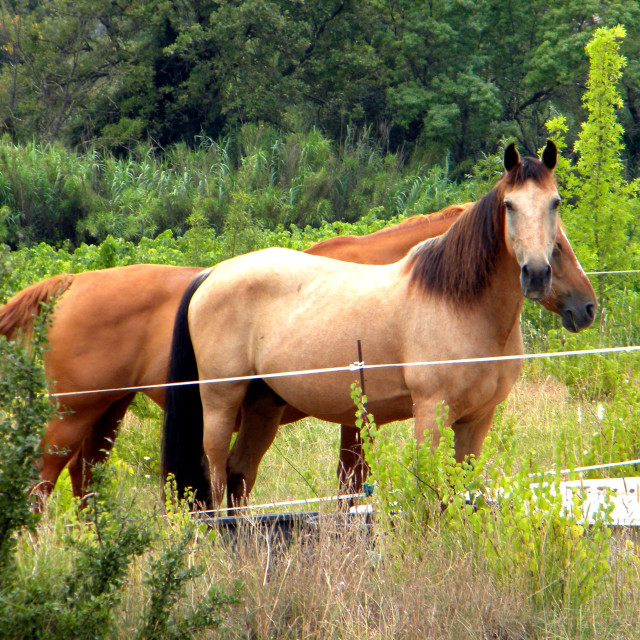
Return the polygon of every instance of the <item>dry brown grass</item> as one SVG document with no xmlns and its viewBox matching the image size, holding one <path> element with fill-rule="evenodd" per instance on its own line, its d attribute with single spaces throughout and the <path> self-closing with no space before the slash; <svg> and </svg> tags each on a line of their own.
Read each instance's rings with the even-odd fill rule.
<svg viewBox="0 0 640 640">
<path fill-rule="evenodd" d="M 574 611 L 561 603 L 543 608 L 537 607 L 526 584 L 508 577 L 499 580 L 478 548 L 466 541 L 457 542 L 445 531 L 429 529 L 407 535 L 378 526 L 367 536 L 358 525 L 338 533 L 328 520 L 314 536 L 297 538 L 290 545 L 267 544 L 263 535 L 246 532 L 233 543 L 220 537 L 198 549 L 189 562 L 206 564 L 206 573 L 194 583 L 189 598 L 196 603 L 211 586 L 231 592 L 239 580 L 241 601 L 226 614 L 224 628 L 207 632 L 206 636 L 257 640 L 281 638 L 345 639 L 526 640 L 537 638 L 634 639 L 640 626 L 639 583 L 640 554 L 635 541 L 620 536 L 613 559 L 613 577 Z M 262 466 L 252 501 L 256 503 L 332 494 L 336 487 L 335 472 L 338 450 L 338 427 L 315 420 L 308 420 L 281 429 Z M 541 467 L 553 464 L 553 442 L 561 424 L 576 427 L 566 446 L 578 448 L 595 423 L 594 409 L 576 401 L 562 385 L 550 378 L 540 380 L 524 373 L 496 420 L 515 420 L 518 451 L 534 450 Z M 149 493 L 149 509 L 158 508 L 157 459 L 157 423 L 132 416 L 126 420 L 113 458 L 133 491 Z M 32 557 L 25 570 L 37 563 L 55 563 L 57 541 L 64 518 L 65 499 L 51 500 L 40 541 L 26 541 L 21 552 Z M 143 559 L 135 564 L 119 618 L 122 637 L 132 633 L 145 601 Z M 413 432 L 410 422 L 394 425 L 399 439 Z"/>
<path fill-rule="evenodd" d="M 233 549 L 227 546 L 210 568 L 209 578 L 213 584 L 228 583 L 239 577 L 243 583 L 243 602 L 233 610 L 228 630 L 232 637 L 262 638 L 367 639 L 398 638 L 461 639 L 501 638 L 514 640 L 534 637 L 527 621 L 528 606 L 520 594 L 498 589 L 488 574 L 480 572 L 469 555 L 458 556 L 440 545 L 438 537 L 425 536 L 418 542 L 422 550 L 420 557 L 400 554 L 395 541 L 379 534 L 375 543 L 357 527 L 336 535 L 331 526 L 325 525 L 313 541 L 299 541 L 284 547 L 267 546 L 264 539 L 246 535 Z"/>
</svg>

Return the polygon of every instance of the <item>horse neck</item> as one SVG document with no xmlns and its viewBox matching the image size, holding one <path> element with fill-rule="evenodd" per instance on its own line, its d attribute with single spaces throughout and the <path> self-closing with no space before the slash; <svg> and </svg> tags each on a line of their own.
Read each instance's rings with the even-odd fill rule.
<svg viewBox="0 0 640 640">
<path fill-rule="evenodd" d="M 501 193 L 495 187 L 491 192 L 473 205 L 462 214 L 445 234 L 417 245 L 408 256 L 406 261 L 407 269 L 410 273 L 410 282 L 428 293 L 436 294 L 457 302 L 462 306 L 469 304 L 477 300 L 488 287 L 490 279 L 494 276 L 499 253 L 504 244 L 504 212 L 502 205 Z"/>
<path fill-rule="evenodd" d="M 402 257 L 413 247 L 423 241 L 446 233 L 466 209 L 469 205 L 453 205 L 441 211 L 427 215 L 415 216 L 379 232 L 382 239 L 383 234 L 389 240 L 393 239 L 397 246 L 401 246 L 404 250 Z M 370 238 L 376 235 L 371 233 Z"/>
<path fill-rule="evenodd" d="M 477 306 L 490 329 L 495 332 L 499 342 L 504 346 L 514 335 L 515 330 L 520 337 L 520 318 L 524 302 L 524 298 L 520 282 L 520 267 L 514 258 L 508 254 L 505 248 L 498 258 L 496 273 L 490 282 L 486 290 L 477 302 Z"/>
<path fill-rule="evenodd" d="M 498 186 L 462 214 L 444 235 L 425 242 L 415 248 L 403 261 L 405 270 L 409 272 L 410 283 L 429 297 L 434 296 L 448 303 L 459 313 L 473 312 L 490 332 L 497 332 L 501 340 L 512 334 L 513 326 L 518 322 L 523 303 L 523 297 L 519 280 L 520 270 L 514 258 L 509 255 L 505 243 L 502 189 Z"/>
<path fill-rule="evenodd" d="M 461 215 L 468 205 L 452 205 L 441 211 L 428 215 L 415 216 L 398 224 L 364 236 L 338 236 L 322 242 L 306 250 L 307 253 L 363 264 L 389 264 L 401 260 L 416 245 L 425 240 L 445 233 Z"/>
<path fill-rule="evenodd" d="M 414 216 L 407 219 L 394 226 L 384 229 L 375 233 L 384 234 L 395 234 L 399 237 L 408 236 L 419 242 L 429 238 L 441 235 L 446 232 L 458 219 L 463 212 L 470 207 L 472 203 L 466 203 L 458 205 L 452 205 L 440 211 L 434 213 Z"/>
</svg>

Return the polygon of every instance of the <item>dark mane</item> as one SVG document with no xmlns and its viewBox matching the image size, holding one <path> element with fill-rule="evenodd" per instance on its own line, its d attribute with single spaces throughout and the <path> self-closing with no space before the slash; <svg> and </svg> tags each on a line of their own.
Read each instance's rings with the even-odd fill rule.
<svg viewBox="0 0 640 640">
<path fill-rule="evenodd" d="M 461 305 L 468 304 L 479 298 L 488 287 L 495 272 L 498 259 L 504 249 L 504 193 L 507 188 L 521 184 L 531 179 L 541 184 L 553 179 L 552 172 L 539 160 L 532 158 L 524 158 L 510 171 L 505 173 L 490 192 L 471 206 L 451 227 L 446 233 L 437 238 L 428 240 L 416 246 L 409 255 L 407 267 L 410 271 L 410 282 L 419 286 L 425 291 L 444 296 Z"/>
</svg>

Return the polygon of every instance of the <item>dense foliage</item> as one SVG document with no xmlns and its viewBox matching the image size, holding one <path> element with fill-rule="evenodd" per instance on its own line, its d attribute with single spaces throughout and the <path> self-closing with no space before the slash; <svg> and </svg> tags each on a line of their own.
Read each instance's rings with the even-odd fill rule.
<svg viewBox="0 0 640 640">
<path fill-rule="evenodd" d="M 397 154 L 387 154 L 369 135 L 349 136 L 339 148 L 317 131 L 284 135 L 265 125 L 245 125 L 233 136 L 218 143 L 202 137 L 194 149 L 178 143 L 162 153 L 148 145 L 140 145 L 129 155 L 121 159 L 103 151 L 81 154 L 67 150 L 58 143 L 16 145 L 6 139 L 0 139 L 0 240 L 16 247 L 42 242 L 55 244 L 103 241 L 108 235 L 129 240 L 155 236 L 168 229 L 180 235 L 190 227 L 212 227 L 218 234 L 235 229 L 273 229 L 278 226 L 319 226 L 324 222 L 343 221 L 354 222 L 377 207 L 380 218 L 437 210 L 453 202 L 472 198 L 469 184 L 457 185 L 449 177 L 446 166 L 404 166 Z"/>
<path fill-rule="evenodd" d="M 35 528 L 37 516 L 30 510 L 29 489 L 38 480 L 38 471 L 35 464 L 39 451 L 39 445 L 44 423 L 50 418 L 54 410 L 45 392 L 46 387 L 42 361 L 42 337 L 44 333 L 45 323 L 41 321 L 35 328 L 34 343 L 31 350 L 8 342 L 0 335 L 0 431 L 0 440 L 3 444 L 0 453 L 0 591 L 5 591 L 15 576 L 14 557 L 18 533 L 25 527 Z"/>
<path fill-rule="evenodd" d="M 522 152 L 533 154 L 548 134 L 546 123 L 560 120 L 579 183 L 564 185 L 578 211 L 608 202 L 610 211 L 620 210 L 605 192 L 580 192 L 581 182 L 597 183 L 593 168 L 612 179 L 629 182 L 627 201 L 635 194 L 632 181 L 639 155 L 638 55 L 640 3 L 596 0 L 518 5 L 494 1 L 440 0 L 431 3 L 337 0 L 333 2 L 276 0 L 224 3 L 202 0 L 179 3 L 145 0 L 124 6 L 102 0 L 48 0 L 41 2 L 10 0 L 0 6 L 0 121 L 5 135 L 0 141 L 0 240 L 15 248 L 46 242 L 59 247 L 114 238 L 136 241 L 170 230 L 179 237 L 189 229 L 210 229 L 229 238 L 229 254 L 256 248 L 261 230 L 357 220 L 376 208 L 376 218 L 433 211 L 448 203 L 475 198 L 488 182 L 467 181 L 467 174 L 498 150 L 504 138 L 517 139 Z M 612 69 L 600 69 L 585 46 L 598 31 L 610 33 L 627 57 L 608 54 Z M 580 128 L 599 93 L 597 78 L 588 79 L 590 59 L 610 95 L 607 110 L 583 125 L 604 133 L 597 137 Z M 611 167 L 605 169 L 599 151 L 610 145 Z M 632 220 L 616 225 L 623 237 L 633 233 Z M 588 251 L 599 253 L 591 238 Z"/>
<path fill-rule="evenodd" d="M 60 142 L 16 144 L 6 137 L 0 141 L 0 239 L 13 247 L 2 283 L 5 294 L 17 291 L 31 282 L 61 272 L 95 269 L 138 262 L 208 265 L 237 254 L 274 245 L 300 249 L 338 233 L 366 234 L 408 215 L 432 212 L 452 203 L 473 200 L 485 193 L 501 174 L 501 151 L 505 141 L 495 137 L 461 180 L 454 179 L 447 159 L 441 164 L 424 164 L 425 154 L 394 152 L 380 140 L 374 126 L 362 130 L 347 123 L 340 144 L 316 128 L 286 133 L 266 123 L 244 123 L 219 140 L 198 136 L 194 147 L 180 141 L 163 150 L 147 142 L 137 143 L 130 153 L 119 156 L 105 148 L 85 152 L 71 151 Z M 570 113 L 547 120 L 545 135 L 552 136 L 563 153 L 557 171 L 563 198 L 562 215 L 578 256 L 588 270 L 609 270 L 633 267 L 637 256 L 637 180 L 631 180 L 625 158 L 624 100 L 625 82 L 635 65 L 619 52 L 629 39 L 623 27 L 597 28 L 580 60 L 590 64 L 585 71 L 586 90 L 580 99 L 586 114 L 579 128 Z M 637 289 L 635 278 L 606 276 L 597 277 L 601 340 L 616 344 L 634 343 L 637 338 Z M 556 318 L 527 304 L 524 325 L 528 346 L 577 347 L 592 338 L 565 336 Z M 588 393 L 606 393 L 606 386 Z"/>
<path fill-rule="evenodd" d="M 2 3 L 0 30 L 0 121 L 14 142 L 45 141 L 125 149 L 152 138 L 161 148 L 181 140 L 191 145 L 197 135 L 218 139 L 244 123 L 264 121 L 289 132 L 317 127 L 331 140 L 343 142 L 350 127 L 359 130 L 371 125 L 377 140 L 387 149 L 414 148 L 431 159 L 450 153 L 455 165 L 467 163 L 502 135 L 516 136 L 527 153 L 535 150 L 544 134 L 544 122 L 557 111 L 565 113 L 573 125 L 582 119 L 580 97 L 587 66 L 582 50 L 596 27 L 624 24 L 629 33 L 624 52 L 631 61 L 624 87 L 628 155 L 637 163 L 640 130 L 638 78 L 639 6 L 637 0 L 562 0 L 555 2 L 506 3 L 499 0 L 438 0 L 424 4 L 408 0 L 304 0 L 247 0 L 243 2 L 141 0 L 124 4 L 104 0 L 8 0 Z"/>
</svg>

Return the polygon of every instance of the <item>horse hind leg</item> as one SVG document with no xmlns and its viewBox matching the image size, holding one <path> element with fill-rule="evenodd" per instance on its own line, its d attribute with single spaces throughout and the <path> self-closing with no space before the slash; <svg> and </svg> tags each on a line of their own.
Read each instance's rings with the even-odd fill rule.
<svg viewBox="0 0 640 640">
<path fill-rule="evenodd" d="M 71 450 L 55 446 L 51 447 L 42 443 L 41 446 L 44 451 L 36 466 L 39 470 L 40 479 L 30 488 L 30 494 L 32 501 L 32 508 L 37 512 L 41 512 L 47 500 L 52 493 L 59 476 L 73 454 Z"/>
<path fill-rule="evenodd" d="M 41 511 L 45 502 L 52 492 L 60 474 L 65 467 L 81 448 L 84 439 L 100 416 L 102 410 L 95 410 L 95 408 L 87 408 L 74 411 L 69 410 L 56 416 L 48 424 L 40 446 L 43 452 L 41 459 L 37 463 L 40 479 L 31 489 L 31 495 L 35 498 L 34 510 Z"/>
<path fill-rule="evenodd" d="M 362 489 L 363 483 L 367 479 L 370 470 L 368 465 L 365 460 L 362 445 L 362 437 L 359 428 L 346 425 L 341 425 L 341 431 L 340 454 L 337 472 L 339 483 L 340 493 L 345 494 L 359 493 Z"/>
<path fill-rule="evenodd" d="M 113 403 L 94 424 L 85 437 L 80 448 L 68 464 L 68 468 L 74 496 L 82 500 L 83 506 L 87 495 L 91 488 L 93 477 L 93 468 L 108 457 L 115 443 L 122 419 L 136 394 L 130 394 Z"/>
<path fill-rule="evenodd" d="M 231 508 L 245 503 L 255 483 L 260 462 L 275 438 L 283 414 L 287 404 L 261 380 L 252 382 L 242 406 L 242 422 L 237 437 L 227 460 L 227 506 Z"/>
<path fill-rule="evenodd" d="M 215 508 L 219 506 L 224 496 L 227 480 L 227 474 L 226 465 L 232 436 L 236 428 L 237 418 L 248 390 L 249 384 L 245 382 L 235 382 L 222 384 L 200 385 L 200 394 L 202 401 L 203 432 L 202 439 L 202 451 L 206 457 L 209 469 L 209 475 L 208 479 L 210 491 L 203 501 L 196 489 L 195 500 L 203 502 L 208 506 Z M 196 456 L 191 456 L 189 469 L 178 468 L 172 473 L 183 478 L 185 488 L 192 486 L 184 480 L 191 468 L 196 462 Z M 180 456 L 179 462 L 184 468 L 187 454 Z M 200 458 L 198 454 L 198 464 Z"/>
</svg>

